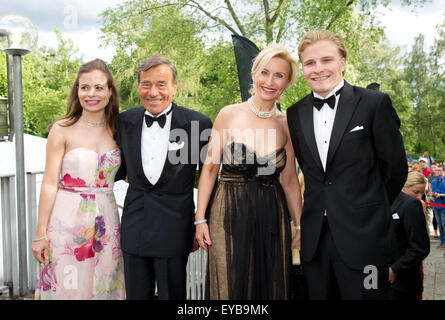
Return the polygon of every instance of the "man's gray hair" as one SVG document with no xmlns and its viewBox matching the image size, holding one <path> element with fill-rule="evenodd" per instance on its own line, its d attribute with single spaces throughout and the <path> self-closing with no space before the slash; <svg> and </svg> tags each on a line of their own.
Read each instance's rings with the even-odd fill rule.
<svg viewBox="0 0 445 320">
<path fill-rule="evenodd" d="M 151 68 L 156 67 L 160 65 L 167 65 L 170 67 L 172 74 L 172 81 L 175 85 L 177 82 L 177 70 L 174 64 L 169 60 L 165 57 L 160 55 L 154 55 L 149 57 L 145 60 L 140 63 L 138 67 L 138 83 L 140 83 L 140 75 L 141 73 L 146 71 Z"/>
</svg>

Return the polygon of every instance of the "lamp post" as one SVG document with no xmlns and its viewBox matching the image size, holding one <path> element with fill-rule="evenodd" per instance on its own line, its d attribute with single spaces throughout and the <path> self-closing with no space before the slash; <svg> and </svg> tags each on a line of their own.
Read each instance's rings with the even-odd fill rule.
<svg viewBox="0 0 445 320">
<path fill-rule="evenodd" d="M 7 72 L 8 94 L 9 119 L 10 129 L 8 139 L 9 141 L 13 141 L 14 131 L 14 113 L 12 109 L 13 107 L 13 87 L 12 80 L 13 82 L 12 75 L 12 62 L 13 58 L 11 55 L 7 54 L 6 55 Z"/>
<path fill-rule="evenodd" d="M 21 62 L 22 56 L 30 52 L 37 45 L 37 30 L 33 22 L 23 15 L 17 14 L 8 14 L 0 17 L 0 46 L 6 54 L 13 56 L 13 94 L 14 124 L 16 155 L 16 186 L 18 238 L 19 270 L 19 292 L 20 296 L 24 296 L 28 294 L 27 263 L 27 255 L 26 210 L 26 203 L 24 151 L 23 103 L 22 86 L 22 67 Z"/>
</svg>

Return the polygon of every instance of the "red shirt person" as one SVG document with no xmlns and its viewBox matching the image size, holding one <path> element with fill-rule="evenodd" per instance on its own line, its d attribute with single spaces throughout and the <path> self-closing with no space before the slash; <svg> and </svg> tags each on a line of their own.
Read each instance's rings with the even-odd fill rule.
<svg viewBox="0 0 445 320">
<path fill-rule="evenodd" d="M 419 162 L 422 169 L 422 172 L 425 177 L 428 178 L 428 176 L 433 172 L 429 169 L 428 168 L 428 162 L 426 158 L 420 158 Z"/>
</svg>

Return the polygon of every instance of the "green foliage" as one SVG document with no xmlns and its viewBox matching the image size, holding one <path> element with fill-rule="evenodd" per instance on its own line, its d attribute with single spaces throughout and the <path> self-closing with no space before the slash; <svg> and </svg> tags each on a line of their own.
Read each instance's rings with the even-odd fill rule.
<svg viewBox="0 0 445 320">
<path fill-rule="evenodd" d="M 102 30 L 104 43 L 116 45 L 118 49 L 112 63 L 112 70 L 122 98 L 121 103 L 124 110 L 140 104 L 138 92 L 137 77 L 137 67 L 147 56 L 158 54 L 166 56 L 174 63 L 178 70 L 178 77 L 179 87 L 175 98 L 175 102 L 193 109 L 198 109 L 200 85 L 200 75 L 203 67 L 202 62 L 204 55 L 204 45 L 197 36 L 199 31 L 196 24 L 188 18 L 183 16 L 175 7 L 167 7 L 163 10 L 145 11 L 139 6 L 146 1 L 134 1 L 131 5 L 126 3 L 114 10 L 107 10 L 102 15 L 104 26 Z"/>
<path fill-rule="evenodd" d="M 104 26 L 102 38 L 105 43 L 115 45 L 119 48 L 112 62 L 112 70 L 121 95 L 121 105 L 123 110 L 133 107 L 140 104 L 137 81 L 137 68 L 140 62 L 151 55 L 160 54 L 168 57 L 175 65 L 178 71 L 178 90 L 174 100 L 178 104 L 200 111 L 214 119 L 221 106 L 239 101 L 239 90 L 235 60 L 232 45 L 221 40 L 215 45 L 206 49 L 200 34 L 202 30 L 199 23 L 181 13 L 176 6 L 166 6 L 158 10 L 145 10 L 141 5 L 149 3 L 154 6 L 159 6 L 159 3 L 152 1 L 135 1 L 123 5 L 113 10 L 109 9 L 102 14 L 102 18 Z M 124 46 L 131 49 L 124 49 L 119 46 Z"/>
<path fill-rule="evenodd" d="M 71 40 L 63 40 L 61 33 L 57 30 L 55 30 L 58 40 L 58 47 L 55 49 L 43 47 L 37 48 L 34 52 L 23 57 L 22 66 L 24 129 L 25 133 L 31 134 L 43 137 L 47 136 L 47 126 L 65 114 L 66 108 L 66 99 L 72 84 L 76 76 L 78 68 L 81 62 L 79 59 L 72 58 L 77 52 Z M 0 56 L 0 95 L 6 97 L 7 93 L 6 66 L 6 58 L 3 52 Z"/>
<path fill-rule="evenodd" d="M 43 47 L 38 49 L 34 54 L 26 55 L 23 61 L 23 86 L 29 90 L 24 90 L 23 102 L 24 108 L 24 124 L 25 132 L 39 136 L 47 136 L 47 126 L 51 123 L 64 115 L 66 110 L 67 97 L 77 74 L 77 70 L 81 63 L 81 60 L 73 57 L 78 52 L 71 40 L 64 40 L 60 32 L 55 30 L 58 40 L 58 46 L 56 49 Z"/>
<path fill-rule="evenodd" d="M 177 67 L 179 87 L 174 102 L 199 111 L 214 119 L 223 106 L 241 101 L 236 64 L 232 45 L 228 38 L 230 33 L 241 35 L 250 39 L 261 48 L 271 41 L 284 43 L 297 58 L 297 46 L 304 33 L 314 28 L 325 28 L 341 34 L 345 41 L 348 51 L 345 79 L 352 84 L 365 87 L 372 82 L 377 82 L 381 85 L 380 90 L 389 94 L 401 120 L 401 130 L 406 146 L 414 157 L 426 148 L 434 156 L 441 159 L 445 152 L 445 60 L 445 22 L 438 27 L 439 35 L 433 47 L 425 50 L 423 36 L 418 37 L 412 49 L 406 54 L 391 45 L 385 35 L 385 30 L 378 24 L 377 6 L 387 6 L 391 0 L 298 0 L 128 0 L 122 4 L 104 11 L 101 15 L 102 46 L 114 46 L 117 50 L 110 66 L 120 93 L 122 111 L 140 104 L 137 82 L 137 66 L 150 55 L 159 54 L 167 56 Z M 66 98 L 82 60 L 75 58 L 77 51 L 72 42 L 63 39 L 59 31 L 55 30 L 58 40 L 58 48 L 52 49 L 43 47 L 24 57 L 23 68 L 25 132 L 45 137 L 47 125 L 64 115 L 66 107 Z M 287 90 L 281 105 L 283 111 L 311 91 L 301 74 L 295 86 Z M 0 96 L 7 96 L 5 55 L 0 56 Z M 414 8 L 423 4 L 427 0 L 401 0 L 401 4 Z"/>
<path fill-rule="evenodd" d="M 410 87 L 408 94 L 409 99 L 411 103 L 412 116 L 406 122 L 407 126 L 413 129 L 415 133 L 416 140 L 410 142 L 416 152 L 421 153 L 425 150 L 429 150 L 431 154 L 435 156 L 445 154 L 445 136 L 444 132 L 445 124 L 445 91 L 444 87 L 445 81 L 444 71 L 442 63 L 444 48 L 443 44 L 445 40 L 444 33 L 445 22 L 439 28 L 439 33 L 440 37 L 431 49 L 430 53 L 425 52 L 424 45 L 424 36 L 420 35 L 416 38 L 412 49 L 405 58 L 406 67 L 405 72 L 406 81 Z"/>
<path fill-rule="evenodd" d="M 2 97 L 6 98 L 8 95 L 7 75 L 6 56 L 6 55 L 2 50 L 0 53 L 0 97 Z"/>
<path fill-rule="evenodd" d="M 221 108 L 226 105 L 241 102 L 241 98 L 234 52 L 232 44 L 221 41 L 220 44 L 216 45 L 209 49 L 202 60 L 203 70 L 200 79 L 201 87 L 199 95 L 199 102 L 202 107 L 200 111 L 209 116 L 213 121 Z"/>
</svg>

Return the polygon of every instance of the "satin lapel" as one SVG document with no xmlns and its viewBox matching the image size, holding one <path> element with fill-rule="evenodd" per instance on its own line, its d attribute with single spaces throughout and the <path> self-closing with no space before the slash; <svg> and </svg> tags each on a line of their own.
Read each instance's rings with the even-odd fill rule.
<svg viewBox="0 0 445 320">
<path fill-rule="evenodd" d="M 360 99 L 359 95 L 354 95 L 353 87 L 345 81 L 344 87 L 341 93 L 334 121 L 329 147 L 327 158 L 326 168 L 328 169 L 334 155 L 345 133 L 348 124 L 351 118 L 354 113 Z"/>
<path fill-rule="evenodd" d="M 127 130 L 131 133 L 129 135 L 130 141 L 128 141 L 130 153 L 133 161 L 131 161 L 135 164 L 136 168 L 135 172 L 143 172 L 141 149 L 142 125 L 143 120 L 144 122 L 144 116 L 145 110 L 142 106 L 139 112 L 135 113 L 135 117 L 128 122 L 127 124 L 130 128 Z M 151 184 L 145 176 L 145 174 L 142 174 L 145 183 L 151 185 Z"/>
<path fill-rule="evenodd" d="M 181 128 L 184 126 L 185 120 L 183 115 L 183 111 L 177 105 L 173 103 L 172 106 L 172 114 L 171 127 L 171 131 L 175 129 Z M 173 141 L 172 137 L 170 137 L 170 141 Z"/>
<path fill-rule="evenodd" d="M 174 165 L 170 163 L 169 159 L 174 159 L 175 157 L 176 150 L 172 150 L 167 152 L 167 154 L 162 172 L 160 177 L 156 185 L 157 186 L 161 185 L 169 181 L 174 174 L 181 166 L 181 164 L 176 164 Z M 182 110 L 173 103 L 172 106 L 172 116 L 170 129 L 170 133 L 169 142 L 178 142 L 172 137 L 171 133 L 174 129 L 178 129 L 183 127 L 184 123 L 182 115 Z"/>
<path fill-rule="evenodd" d="M 318 150 L 315 137 L 314 129 L 313 110 L 312 99 L 311 95 L 308 95 L 303 102 L 298 108 L 300 122 L 300 126 L 307 144 L 310 150 L 315 161 L 322 172 L 324 172 Z"/>
</svg>

